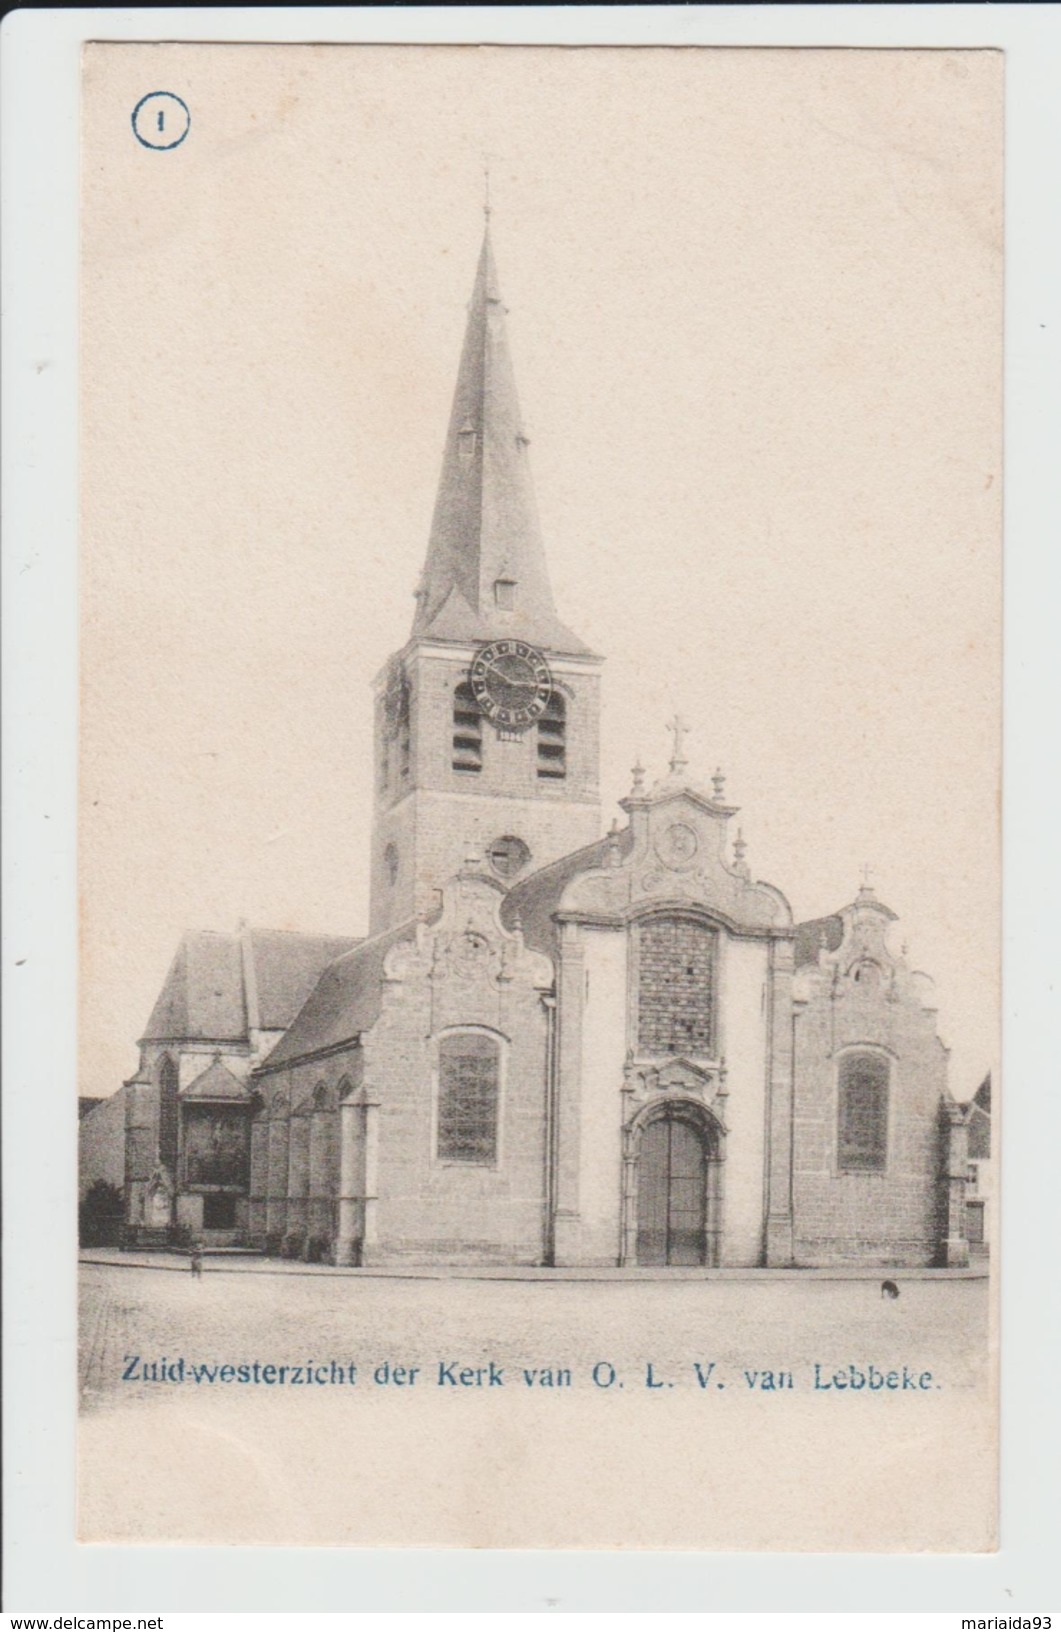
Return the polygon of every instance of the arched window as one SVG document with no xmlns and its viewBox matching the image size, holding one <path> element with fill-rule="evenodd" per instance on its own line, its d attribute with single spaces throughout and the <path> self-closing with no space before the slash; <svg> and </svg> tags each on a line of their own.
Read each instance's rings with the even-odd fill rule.
<svg viewBox="0 0 1061 1632">
<path fill-rule="evenodd" d="M 887 1155 L 889 1063 L 883 1055 L 867 1052 L 844 1054 L 839 1061 L 838 1083 L 838 1169 L 847 1172 L 871 1172 L 885 1170 Z"/>
<path fill-rule="evenodd" d="M 384 862 L 387 873 L 388 881 L 391 886 L 395 885 L 397 880 L 400 861 L 398 847 L 391 841 L 386 847 L 384 853 Z"/>
<path fill-rule="evenodd" d="M 159 1159 L 175 1175 L 177 1166 L 179 1142 L 179 1076 L 177 1063 L 167 1054 L 163 1059 L 159 1079 Z"/>
<path fill-rule="evenodd" d="M 440 1160 L 491 1165 L 497 1160 L 497 1145 L 500 1051 L 498 1040 L 482 1032 L 449 1033 L 440 1039 L 437 1122 L 437 1155 Z"/>
<path fill-rule="evenodd" d="M 662 917 L 645 920 L 639 928 L 638 1013 L 638 1043 L 640 1051 L 650 1054 L 694 1054 L 712 1056 L 714 1049 L 714 1001 L 717 934 L 711 927 L 692 918 Z"/>
<path fill-rule="evenodd" d="M 458 684 L 454 693 L 453 713 L 452 768 L 456 771 L 473 774 L 479 773 L 482 768 L 482 715 L 470 684 L 466 681 Z"/>
<path fill-rule="evenodd" d="M 537 776 L 543 779 L 563 779 L 566 775 L 566 704 L 561 693 L 554 690 L 537 722 Z"/>
</svg>

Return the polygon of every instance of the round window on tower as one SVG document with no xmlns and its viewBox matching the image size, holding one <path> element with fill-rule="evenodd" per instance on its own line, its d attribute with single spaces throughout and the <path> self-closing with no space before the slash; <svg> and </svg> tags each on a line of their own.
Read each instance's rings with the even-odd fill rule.
<svg viewBox="0 0 1061 1632">
<path fill-rule="evenodd" d="M 392 886 L 396 883 L 399 869 L 399 853 L 396 844 L 390 843 L 386 847 L 384 854 L 384 861 L 389 882 Z"/>
<path fill-rule="evenodd" d="M 489 846 L 488 857 L 493 870 L 503 879 L 512 879 L 525 868 L 530 859 L 530 850 L 523 840 L 515 836 L 507 835 L 494 840 Z"/>
</svg>

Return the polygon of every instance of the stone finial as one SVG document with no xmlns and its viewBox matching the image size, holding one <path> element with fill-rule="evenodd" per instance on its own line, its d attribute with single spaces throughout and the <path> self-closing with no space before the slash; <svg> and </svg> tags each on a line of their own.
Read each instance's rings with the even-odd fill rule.
<svg viewBox="0 0 1061 1632">
<path fill-rule="evenodd" d="M 726 777 L 719 766 L 712 777 L 713 795 L 716 800 L 721 801 L 724 795 L 725 783 Z"/>
<path fill-rule="evenodd" d="M 617 867 L 621 865 L 620 833 L 618 819 L 614 817 L 608 836 L 608 845 L 606 855 L 607 865 L 611 867 Z"/>
<path fill-rule="evenodd" d="M 857 901 L 869 901 L 876 900 L 875 890 L 870 880 L 871 867 L 867 862 L 861 869 L 861 882 L 857 897 Z"/>
<path fill-rule="evenodd" d="M 738 865 L 743 864 L 747 848 L 746 842 L 743 838 L 742 828 L 738 830 L 734 843 L 734 856 Z"/>
<path fill-rule="evenodd" d="M 685 737 L 688 733 L 690 728 L 677 712 L 671 721 L 667 722 L 667 730 L 673 734 L 674 740 L 673 752 L 670 761 L 670 769 L 672 774 L 676 775 L 685 769 L 688 763 L 683 751 Z"/>
<path fill-rule="evenodd" d="M 644 792 L 645 769 L 639 758 L 632 769 L 632 780 L 631 797 L 639 796 Z"/>
</svg>

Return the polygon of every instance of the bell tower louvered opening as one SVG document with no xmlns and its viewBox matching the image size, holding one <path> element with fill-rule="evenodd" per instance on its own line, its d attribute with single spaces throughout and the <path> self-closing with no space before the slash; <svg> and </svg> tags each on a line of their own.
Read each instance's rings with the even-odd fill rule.
<svg viewBox="0 0 1061 1632">
<path fill-rule="evenodd" d="M 554 691 L 537 723 L 537 775 L 540 779 L 563 780 L 567 775 L 566 728 L 566 708 L 563 696 Z"/>
<path fill-rule="evenodd" d="M 470 774 L 476 774 L 482 771 L 482 715 L 469 682 L 461 682 L 455 687 L 453 709 L 452 766 L 455 771 Z"/>
</svg>

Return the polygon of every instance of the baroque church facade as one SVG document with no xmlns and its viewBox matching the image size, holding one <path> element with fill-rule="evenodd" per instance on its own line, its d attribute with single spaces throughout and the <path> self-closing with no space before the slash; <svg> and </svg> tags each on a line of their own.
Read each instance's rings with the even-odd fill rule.
<svg viewBox="0 0 1061 1632">
<path fill-rule="evenodd" d="M 894 950 L 893 914 L 866 884 L 835 914 L 798 925 L 781 890 L 752 878 L 720 774 L 705 788 L 689 775 L 679 719 L 667 774 L 650 784 L 640 766 L 609 832 L 601 819 L 598 734 L 602 661 L 559 618 L 549 584 L 488 229 L 478 265 L 412 633 L 377 679 L 369 935 L 350 939 L 250 930 L 184 936 L 140 1044 L 140 1069 L 123 1088 L 125 1243 L 157 1247 L 192 1238 L 345 1265 L 420 1263 L 580 1266 L 965 1265 L 969 1109 L 952 1098 L 928 982 Z"/>
</svg>

